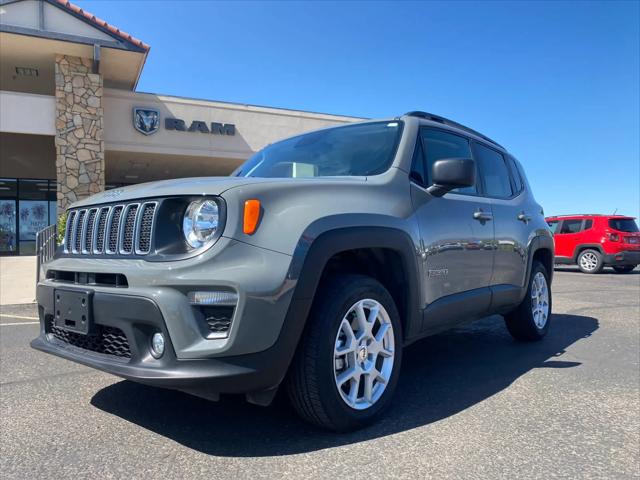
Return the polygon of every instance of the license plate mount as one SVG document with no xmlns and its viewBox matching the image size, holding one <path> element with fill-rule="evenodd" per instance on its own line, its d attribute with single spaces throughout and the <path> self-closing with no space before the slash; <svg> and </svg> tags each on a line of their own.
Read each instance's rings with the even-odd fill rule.
<svg viewBox="0 0 640 480">
<path fill-rule="evenodd" d="M 54 289 L 54 302 L 55 308 L 54 325 L 66 331 L 84 335 L 88 335 L 92 333 L 94 328 L 93 323 L 92 309 L 93 291 L 82 289 Z"/>
</svg>

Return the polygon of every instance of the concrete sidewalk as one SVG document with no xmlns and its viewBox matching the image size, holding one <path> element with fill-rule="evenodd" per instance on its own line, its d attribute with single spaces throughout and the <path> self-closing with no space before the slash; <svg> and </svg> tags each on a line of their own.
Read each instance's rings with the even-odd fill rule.
<svg viewBox="0 0 640 480">
<path fill-rule="evenodd" d="M 33 303 L 35 299 L 36 269 L 36 256 L 18 256 L 14 257 L 0 257 L 0 305 L 4 305 Z"/>
</svg>

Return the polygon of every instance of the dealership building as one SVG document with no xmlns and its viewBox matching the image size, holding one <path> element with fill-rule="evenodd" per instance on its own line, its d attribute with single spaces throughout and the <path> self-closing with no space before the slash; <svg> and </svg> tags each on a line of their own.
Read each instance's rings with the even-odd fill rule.
<svg viewBox="0 0 640 480">
<path fill-rule="evenodd" d="M 29 255 L 35 252 L 35 232 L 56 222 L 57 215 L 72 202 L 108 188 L 149 181 L 180 177 L 227 175 L 256 151 L 276 140 L 299 133 L 331 125 L 352 122 L 358 118 L 293 110 L 137 92 L 136 87 L 150 49 L 145 43 L 72 4 L 61 0 L 0 0 L 0 255 Z"/>
</svg>

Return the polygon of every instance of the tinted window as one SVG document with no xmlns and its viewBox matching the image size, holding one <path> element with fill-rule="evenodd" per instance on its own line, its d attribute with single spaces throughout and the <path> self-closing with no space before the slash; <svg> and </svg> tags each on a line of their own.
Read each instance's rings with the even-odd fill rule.
<svg viewBox="0 0 640 480">
<path fill-rule="evenodd" d="M 512 191 L 509 173 L 506 164 L 502 155 L 494 150 L 477 143 L 474 146 L 474 157 L 478 163 L 479 169 L 482 174 L 485 186 L 485 192 L 487 196 L 499 198 L 508 198 L 512 196 Z"/>
<path fill-rule="evenodd" d="M 518 193 L 522 191 L 524 187 L 523 182 L 518 169 L 515 162 L 512 158 L 507 156 L 507 160 L 510 168 L 513 181 L 514 182 L 515 192 Z"/>
<path fill-rule="evenodd" d="M 558 226 L 558 221 L 548 221 L 547 223 L 550 229 L 552 234 L 555 234 Z"/>
<path fill-rule="evenodd" d="M 430 176 L 434 162 L 440 159 L 449 158 L 472 158 L 469 141 L 464 137 L 439 130 L 431 129 L 421 129 L 421 135 L 425 151 L 424 154 L 426 161 L 426 170 Z M 455 193 L 473 194 L 477 194 L 477 189 L 475 185 L 474 186 L 455 189 L 451 191 Z M 426 183 L 430 183 L 429 178 Z"/>
<path fill-rule="evenodd" d="M 582 220 L 564 220 L 561 229 L 560 233 L 565 234 L 578 233 L 581 229 L 582 224 Z"/>
<path fill-rule="evenodd" d="M 629 218 L 621 218 L 617 219 L 609 219 L 609 227 L 616 230 L 624 232 L 638 232 L 639 230 L 637 225 L 634 220 L 635 219 Z"/>
<path fill-rule="evenodd" d="M 593 220 L 589 219 L 587 220 L 585 220 L 584 230 L 588 230 L 588 229 L 592 228 L 593 224 Z"/>
<path fill-rule="evenodd" d="M 396 121 L 359 124 L 327 129 L 298 136 L 268 146 L 254 155 L 235 172 L 235 176 L 274 178 L 336 176 L 365 176 L 383 173 L 390 167 L 395 154 L 402 130 L 402 123 Z"/>
<path fill-rule="evenodd" d="M 415 182 L 424 187 L 426 187 L 427 176 L 425 170 L 424 159 L 423 154 L 422 143 L 420 138 L 418 138 L 416 144 L 412 161 L 411 175 L 411 179 Z"/>
</svg>

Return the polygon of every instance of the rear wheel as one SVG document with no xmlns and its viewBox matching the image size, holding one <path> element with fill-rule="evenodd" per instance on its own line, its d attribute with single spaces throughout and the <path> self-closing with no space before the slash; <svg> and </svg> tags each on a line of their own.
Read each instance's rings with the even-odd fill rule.
<svg viewBox="0 0 640 480">
<path fill-rule="evenodd" d="M 521 303 L 516 309 L 505 316 L 505 322 L 508 330 L 512 337 L 520 341 L 534 341 L 542 339 L 548 331 L 551 314 L 552 300 L 551 292 L 549 285 L 548 274 L 543 264 L 534 260 L 530 277 L 527 293 Z"/>
<path fill-rule="evenodd" d="M 601 272 L 604 266 L 602 254 L 598 251 L 593 249 L 588 249 L 581 251 L 578 257 L 577 262 L 579 268 L 583 273 L 587 273 L 592 274 Z"/>
<path fill-rule="evenodd" d="M 385 288 L 373 278 L 360 275 L 338 275 L 328 279 L 318 293 L 290 371 L 287 386 L 288 393 L 294 407 L 303 419 L 325 428 L 340 431 L 351 430 L 365 426 L 376 418 L 389 404 L 397 383 L 402 352 L 401 347 L 402 332 L 398 312 L 391 296 Z"/>
<path fill-rule="evenodd" d="M 625 274 L 623 273 L 628 273 L 632 271 L 636 268 L 637 265 L 627 265 L 623 266 L 614 266 L 612 267 L 616 273 Z"/>
</svg>

